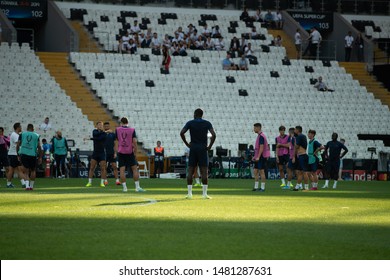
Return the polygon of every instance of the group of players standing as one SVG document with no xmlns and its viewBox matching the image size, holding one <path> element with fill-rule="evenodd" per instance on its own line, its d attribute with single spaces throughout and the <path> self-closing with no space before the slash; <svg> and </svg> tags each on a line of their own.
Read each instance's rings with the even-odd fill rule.
<svg viewBox="0 0 390 280">
<path fill-rule="evenodd" d="M 279 135 L 275 138 L 276 148 L 276 161 L 279 169 L 282 182 L 281 187 L 285 189 L 297 190 L 318 190 L 318 180 L 317 171 L 321 164 L 326 180 L 324 188 L 328 187 L 329 178 L 334 179 L 333 188 L 336 188 L 339 174 L 340 161 L 348 151 L 344 144 L 338 141 L 338 133 L 332 133 L 332 139 L 324 146 L 315 139 L 316 130 L 309 130 L 307 137 L 302 133 L 302 127 L 298 126 L 289 129 L 287 136 L 285 126 L 279 126 Z M 92 132 L 93 152 L 91 159 L 87 187 L 91 187 L 95 169 L 99 163 L 101 174 L 101 187 L 105 187 L 108 183 L 107 178 L 107 163 L 111 164 L 116 180 L 116 185 L 123 185 L 123 191 L 127 193 L 126 176 L 126 169 L 130 167 L 132 171 L 136 192 L 146 191 L 140 187 L 138 166 L 136 157 L 137 151 L 137 141 L 135 129 L 129 126 L 129 120 L 124 116 L 120 121 L 120 125 L 113 133 L 109 123 L 97 122 L 96 127 Z M 36 172 L 36 163 L 41 164 L 43 153 L 39 142 L 39 134 L 35 133 L 33 125 L 29 124 L 26 132 L 21 133 L 21 124 L 17 122 L 14 126 L 14 131 L 9 138 L 3 135 L 4 130 L 0 127 L 0 139 L 1 163 L 9 168 L 7 175 L 7 187 L 13 187 L 11 182 L 14 170 L 18 170 L 20 160 L 21 168 L 19 175 L 22 183 L 28 191 L 33 189 Z M 198 166 L 201 174 L 203 189 L 203 198 L 210 199 L 207 194 L 208 184 L 208 153 L 215 141 L 216 135 L 211 123 L 203 119 L 203 111 L 199 108 L 194 111 L 194 119 L 187 122 L 181 131 L 180 135 L 184 143 L 189 149 L 189 167 L 187 179 L 188 193 L 187 198 L 192 199 L 192 183 L 194 171 Z M 255 152 L 253 158 L 255 183 L 253 191 L 265 191 L 266 178 L 265 173 L 267 162 L 271 154 L 266 135 L 262 131 L 261 123 L 255 123 L 253 129 L 257 136 L 254 148 Z M 66 152 L 66 141 L 61 134 L 55 136 L 56 140 L 51 141 L 60 151 L 62 146 Z M 4 158 L 4 150 L 8 144 L 10 147 L 8 153 L 10 164 Z M 295 171 L 297 182 L 295 188 L 291 182 Z M 190 131 L 191 141 L 187 141 L 185 135 L 186 131 Z M 284 171 L 287 167 L 287 184 L 286 184 Z M 207 135 L 210 131 L 211 135 L 210 144 Z M 309 189 L 309 179 L 313 183 Z M 118 177 L 118 166 L 120 173 L 120 181 Z M 261 184 L 259 189 L 259 179 L 261 179 Z"/>
<path fill-rule="evenodd" d="M 276 159 L 282 183 L 281 186 L 284 189 L 290 189 L 294 191 L 303 190 L 318 190 L 318 179 L 317 170 L 321 167 L 326 180 L 323 188 L 328 188 L 329 178 L 334 180 L 333 188 L 336 189 L 339 175 L 340 161 L 344 157 L 348 150 L 344 144 L 338 140 L 338 133 L 332 133 L 332 140 L 323 145 L 315 139 L 316 131 L 312 129 L 308 131 L 307 137 L 302 132 L 302 127 L 298 126 L 289 129 L 288 135 L 285 133 L 287 129 L 283 126 L 279 126 L 279 135 L 275 140 L 276 150 L 275 148 Z M 265 135 L 261 130 L 261 124 L 257 122 L 254 126 L 254 132 L 258 134 L 255 145 L 255 154 L 252 160 L 255 162 L 254 167 L 255 185 L 252 191 L 265 191 L 265 185 L 266 179 L 264 171 L 266 168 L 267 161 L 270 156 L 270 149 Z M 295 171 L 297 182 L 295 188 L 291 182 Z M 284 169 L 287 168 L 287 183 L 286 185 Z M 261 179 L 261 186 L 259 189 L 259 176 Z M 313 185 L 309 188 L 309 179 Z M 321 153 L 322 149 L 325 152 Z M 302 181 L 304 185 L 302 188 Z"/>
</svg>

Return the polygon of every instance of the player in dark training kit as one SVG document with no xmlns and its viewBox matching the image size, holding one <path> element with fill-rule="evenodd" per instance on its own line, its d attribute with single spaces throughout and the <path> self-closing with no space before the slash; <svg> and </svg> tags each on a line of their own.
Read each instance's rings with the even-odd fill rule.
<svg viewBox="0 0 390 280">
<path fill-rule="evenodd" d="M 340 159 L 341 159 L 345 156 L 348 151 L 348 150 L 345 145 L 338 141 L 337 142 L 338 134 L 333 132 L 332 137 L 332 141 L 330 141 L 326 144 L 325 149 L 325 155 L 328 159 L 327 167 L 330 177 L 330 178 L 334 180 L 333 189 L 337 189 L 337 182 L 339 173 L 340 163 Z M 324 188 L 328 187 L 329 186 L 325 185 Z M 343 150 L 342 154 L 341 150 Z"/>
</svg>

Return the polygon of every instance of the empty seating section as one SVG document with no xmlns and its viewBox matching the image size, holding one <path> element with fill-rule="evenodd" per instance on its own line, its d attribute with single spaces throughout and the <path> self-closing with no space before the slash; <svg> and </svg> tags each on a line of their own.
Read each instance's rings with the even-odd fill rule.
<svg viewBox="0 0 390 280">
<path fill-rule="evenodd" d="M 91 132 L 93 126 L 70 99 L 54 80 L 39 59 L 29 47 L 28 44 L 23 44 L 20 48 L 17 43 L 13 43 L 9 47 L 8 43 L 2 42 L 0 48 L 0 91 L 2 118 L 1 125 L 6 129 L 5 133 L 8 134 L 13 131 L 13 124 L 18 121 L 22 123 L 23 130 L 25 130 L 28 123 L 34 124 L 36 131 L 49 141 L 54 134 L 53 131 L 45 133 L 39 130 L 39 126 L 47 115 L 50 119 L 54 129 L 58 129 L 63 131 L 63 135 L 69 139 L 74 139 L 76 143 L 76 147 L 86 151 L 91 149 L 90 143 L 84 142 L 83 138 Z"/>
<path fill-rule="evenodd" d="M 197 64 L 191 63 L 190 57 L 173 57 L 169 76 L 160 74 L 161 56 L 150 55 L 151 61 L 141 61 L 140 55 L 70 53 L 70 60 L 96 91 L 98 95 L 118 117 L 128 116 L 138 132 L 138 138 L 143 143 L 145 148 L 153 148 L 157 139 L 162 141 L 168 155 L 182 155 L 184 150 L 179 134 L 186 121 L 191 119 L 195 108 L 200 107 L 205 110 L 205 118 L 212 122 L 217 133 L 216 144 L 232 150 L 232 155 L 236 155 L 239 143 L 253 143 L 255 136 L 252 131 L 252 124 L 259 121 L 264 125 L 265 133 L 272 139 L 278 134 L 278 127 L 282 124 L 288 127 L 300 124 L 307 130 L 311 128 L 317 130 L 318 139 L 324 143 L 330 139 L 332 132 L 336 131 L 345 138 L 351 151 L 356 152 L 358 157 L 368 157 L 367 147 L 374 144 L 369 141 L 358 141 L 357 133 L 381 133 L 390 127 L 390 114 L 388 108 L 375 99 L 371 94 L 332 60 L 332 67 L 324 67 L 321 61 L 292 60 L 290 66 L 282 65 L 283 54 L 274 53 L 271 46 L 271 53 L 258 53 L 259 65 L 250 65 L 250 71 L 230 71 L 222 70 L 221 61 L 226 53 L 213 51 L 194 51 L 202 62 Z M 310 78 L 317 78 L 321 74 L 326 82 L 336 91 L 332 93 L 316 91 L 310 83 Z M 106 79 L 95 79 L 94 74 L 97 70 L 103 72 Z M 227 75 L 235 76 L 236 83 L 226 83 Z M 280 78 L 270 78 L 270 70 L 278 71 Z M 145 80 L 154 80 L 155 87 L 145 87 Z M 247 89 L 248 96 L 239 96 L 238 89 Z M 314 73 L 305 72 L 305 66 L 313 66 Z M 376 142 L 375 146 L 380 150 L 385 150 L 382 143 Z"/>
<path fill-rule="evenodd" d="M 358 30 L 366 35 L 367 37 L 375 39 L 390 39 L 390 21 L 389 17 L 383 16 L 376 16 L 354 15 L 344 15 L 345 18 Z"/>
</svg>

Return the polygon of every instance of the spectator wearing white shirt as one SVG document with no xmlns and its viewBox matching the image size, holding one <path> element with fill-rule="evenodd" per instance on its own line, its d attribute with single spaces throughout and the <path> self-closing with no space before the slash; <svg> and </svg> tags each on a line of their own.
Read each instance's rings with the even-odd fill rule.
<svg viewBox="0 0 390 280">
<path fill-rule="evenodd" d="M 49 120 L 49 117 L 47 117 L 43 120 L 45 121 L 39 126 L 39 129 L 45 133 L 47 132 L 45 131 L 49 131 L 53 129 L 52 128 L 51 124 Z"/>
<path fill-rule="evenodd" d="M 151 42 L 152 53 L 156 55 L 160 55 L 161 53 L 160 49 L 161 47 L 161 42 L 156 32 L 154 32 L 153 35 Z"/>
<path fill-rule="evenodd" d="M 225 44 L 224 39 L 223 37 L 219 37 L 215 42 L 215 48 L 217 51 L 221 51 L 225 50 Z"/>
<path fill-rule="evenodd" d="M 294 40 L 297 53 L 297 59 L 300 59 L 301 54 L 301 50 L 302 42 L 300 31 L 301 30 L 297 29 L 295 34 L 294 36 Z"/>
<path fill-rule="evenodd" d="M 275 25 L 277 29 L 282 29 L 283 27 L 283 20 L 282 15 L 280 11 L 281 10 L 278 10 L 275 16 Z"/>
<path fill-rule="evenodd" d="M 211 35 L 211 31 L 212 30 L 208 29 L 208 25 L 206 24 L 205 23 L 203 30 L 202 29 L 202 33 L 201 35 L 205 38 L 206 38 Z"/>
<path fill-rule="evenodd" d="M 130 27 L 131 34 L 138 34 L 141 30 L 138 24 L 138 22 L 136 19 L 134 22 L 134 25 Z"/>
<path fill-rule="evenodd" d="M 126 32 L 126 34 L 122 36 L 121 40 L 120 41 L 120 50 L 121 54 L 123 52 L 129 51 L 130 47 L 129 42 L 131 38 L 131 35 L 130 37 L 129 32 Z"/>
<path fill-rule="evenodd" d="M 347 35 L 346 34 L 344 41 L 345 39 L 345 61 L 348 62 L 350 61 L 351 55 L 354 39 L 350 30 Z"/>
<path fill-rule="evenodd" d="M 204 42 L 202 36 L 200 35 L 199 34 L 198 39 L 195 43 L 195 45 L 196 49 L 200 50 L 204 50 L 205 48 Z"/>
<path fill-rule="evenodd" d="M 328 87 L 325 82 L 323 82 L 321 75 L 318 79 L 318 80 L 314 86 L 315 89 L 316 87 L 318 91 L 327 91 L 332 92 L 335 90 L 328 88 Z"/>
<path fill-rule="evenodd" d="M 175 35 L 177 33 L 179 37 L 180 41 L 184 39 L 184 33 L 182 29 L 182 27 L 178 27 L 178 29 L 179 30 L 175 31 Z"/>
<path fill-rule="evenodd" d="M 220 29 L 218 25 L 217 25 L 213 27 L 212 30 L 212 38 L 220 38 L 222 35 Z"/>
<path fill-rule="evenodd" d="M 262 22 L 264 21 L 262 16 L 261 14 L 261 10 L 258 8 L 255 13 L 253 17 L 252 15 L 252 19 L 257 22 Z"/>
<path fill-rule="evenodd" d="M 254 55 L 254 53 L 251 47 L 251 43 L 247 43 L 249 44 L 245 47 L 245 57 L 249 59 L 253 58 L 257 58 Z"/>
<path fill-rule="evenodd" d="M 214 50 L 214 46 L 215 46 L 214 42 L 211 38 L 210 36 L 208 37 L 207 38 L 205 44 L 205 49 L 210 50 Z"/>
<path fill-rule="evenodd" d="M 309 37 L 310 43 L 310 53 L 311 57 L 315 59 L 317 57 L 317 53 L 322 37 L 318 30 L 314 27 L 313 26 L 312 31 Z"/>
</svg>

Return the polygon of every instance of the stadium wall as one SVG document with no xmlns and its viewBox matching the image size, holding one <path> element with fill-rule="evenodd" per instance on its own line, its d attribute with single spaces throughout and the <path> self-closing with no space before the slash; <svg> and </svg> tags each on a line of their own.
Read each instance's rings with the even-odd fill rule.
<svg viewBox="0 0 390 280">
<path fill-rule="evenodd" d="M 48 1 L 48 16 L 47 21 L 44 26 L 39 32 L 40 33 L 37 37 L 37 42 L 36 44 L 39 51 L 58 52 L 65 52 L 78 51 L 79 41 L 78 35 L 77 33 L 68 22 L 61 11 L 56 4 L 52 1 Z"/>
<path fill-rule="evenodd" d="M 302 40 L 307 40 L 309 36 L 309 33 L 296 21 L 292 18 L 288 12 L 284 11 L 282 11 L 282 16 L 284 20 L 283 29 L 283 30 L 290 38 L 294 43 L 294 37 L 297 29 L 301 30 L 300 31 L 301 36 Z"/>
<path fill-rule="evenodd" d="M 2 42 L 10 42 L 8 43 L 16 42 L 17 40 L 17 32 L 13 25 L 12 24 L 4 14 L 0 8 L 0 20 L 2 32 L 1 33 L 2 38 Z"/>
</svg>

